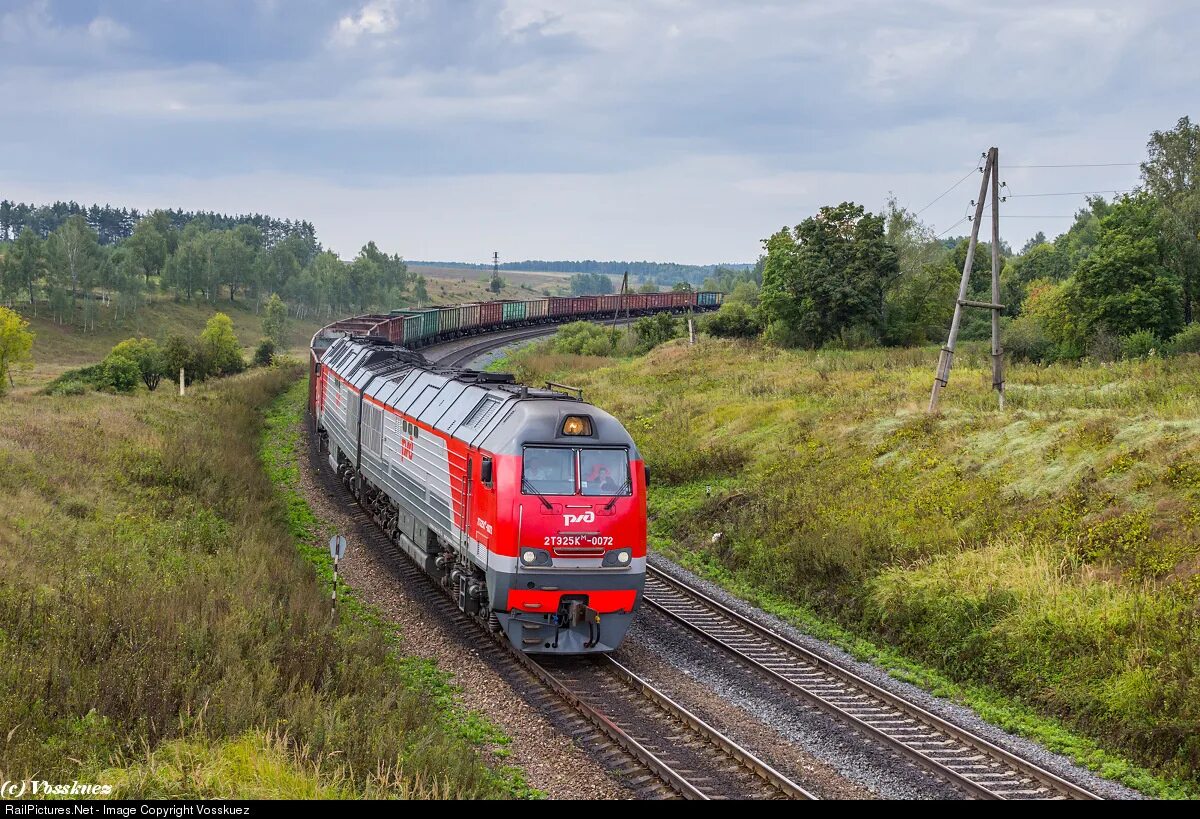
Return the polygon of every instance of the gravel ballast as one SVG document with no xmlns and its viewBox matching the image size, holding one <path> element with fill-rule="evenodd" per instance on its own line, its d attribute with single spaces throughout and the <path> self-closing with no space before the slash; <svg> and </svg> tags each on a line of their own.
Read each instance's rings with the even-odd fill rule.
<svg viewBox="0 0 1200 819">
<path fill-rule="evenodd" d="M 661 555 L 653 555 L 651 562 L 655 567 L 694 586 L 728 607 L 834 663 L 838 664 L 884 689 L 904 698 L 937 715 L 972 732 L 1000 747 L 1087 789 L 1106 799 L 1146 799 L 1144 795 L 1120 784 L 1103 778 L 1029 739 L 1014 735 L 984 720 L 970 708 L 939 698 L 916 686 L 896 679 L 877 666 L 856 659 L 838 647 L 808 635 L 784 621 L 751 605 L 716 585 L 696 575 Z M 640 615 L 639 627 L 651 620 Z M 901 798 L 888 792 L 889 797 Z"/>
</svg>

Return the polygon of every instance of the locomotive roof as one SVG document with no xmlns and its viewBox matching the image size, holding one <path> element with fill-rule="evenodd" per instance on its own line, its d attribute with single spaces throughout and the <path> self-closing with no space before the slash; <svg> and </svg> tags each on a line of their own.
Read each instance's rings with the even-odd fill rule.
<svg viewBox="0 0 1200 819">
<path fill-rule="evenodd" d="M 444 367 L 429 363 L 421 354 L 396 345 L 385 338 L 370 336 L 348 336 L 336 340 L 322 358 L 322 363 L 369 398 L 461 440 L 499 454 L 519 454 L 523 445 L 535 443 L 629 447 L 632 457 L 637 458 L 636 446 L 620 423 L 608 413 L 570 394 L 518 384 L 512 374 Z M 562 422 L 569 415 L 586 415 L 592 419 L 593 436 L 561 436 Z"/>
</svg>

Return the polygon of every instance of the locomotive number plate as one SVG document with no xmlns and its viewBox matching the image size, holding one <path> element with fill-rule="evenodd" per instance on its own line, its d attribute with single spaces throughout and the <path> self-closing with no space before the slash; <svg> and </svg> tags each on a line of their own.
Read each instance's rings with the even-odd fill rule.
<svg viewBox="0 0 1200 819">
<path fill-rule="evenodd" d="M 551 547 L 578 547 L 582 546 L 599 547 L 608 547 L 613 545 L 613 538 L 605 536 L 572 534 L 568 535 L 545 536 L 543 545 Z"/>
</svg>

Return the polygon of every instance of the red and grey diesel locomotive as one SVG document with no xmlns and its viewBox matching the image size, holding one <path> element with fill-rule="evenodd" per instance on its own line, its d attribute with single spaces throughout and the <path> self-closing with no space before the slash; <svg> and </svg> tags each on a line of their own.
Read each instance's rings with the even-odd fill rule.
<svg viewBox="0 0 1200 819">
<path fill-rule="evenodd" d="M 575 396 L 516 384 L 512 376 L 430 365 L 414 348 L 501 328 L 612 316 L 614 303 L 633 315 L 672 310 L 713 310 L 721 303 L 721 293 L 665 293 L 481 303 L 356 317 L 333 323 L 313 336 L 309 407 L 330 466 L 399 547 L 449 590 L 461 609 L 503 632 L 515 647 L 530 653 L 610 652 L 620 645 L 641 599 L 646 567 L 646 468 L 633 440 L 613 416 Z"/>
<path fill-rule="evenodd" d="M 614 650 L 624 637 L 643 589 L 646 554 L 646 484 L 643 463 L 631 438 L 611 415 L 568 395 L 516 385 L 511 376 L 429 366 L 419 355 L 378 338 L 350 336 L 335 341 L 321 360 L 317 420 L 327 439 L 329 463 L 390 536 L 422 568 L 447 586 L 461 608 L 505 632 L 511 643 L 529 652 L 581 653 Z"/>
</svg>

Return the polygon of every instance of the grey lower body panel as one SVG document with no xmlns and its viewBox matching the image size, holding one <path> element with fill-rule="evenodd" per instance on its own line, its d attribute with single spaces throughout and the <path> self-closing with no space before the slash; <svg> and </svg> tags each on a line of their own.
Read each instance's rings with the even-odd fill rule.
<svg viewBox="0 0 1200 819">
<path fill-rule="evenodd" d="M 619 647 L 633 620 L 633 613 L 613 613 L 601 615 L 600 624 L 589 627 L 587 623 L 573 627 L 558 627 L 547 619 L 547 615 L 538 615 L 522 612 L 497 613 L 501 626 L 512 644 L 527 653 L 581 654 L 610 652 Z"/>
<path fill-rule="evenodd" d="M 488 571 L 486 577 L 493 608 L 509 599 L 509 591 L 514 588 L 531 589 L 586 595 L 591 591 L 632 590 L 635 594 L 631 610 L 601 613 L 599 625 L 585 623 L 575 626 L 560 625 L 555 622 L 557 612 L 495 611 L 502 628 L 513 645 L 528 653 L 577 654 L 611 652 L 620 646 L 641 602 L 644 590 L 645 572 L 643 563 L 639 568 L 579 572 L 545 571 L 522 569 L 515 573 Z"/>
</svg>

